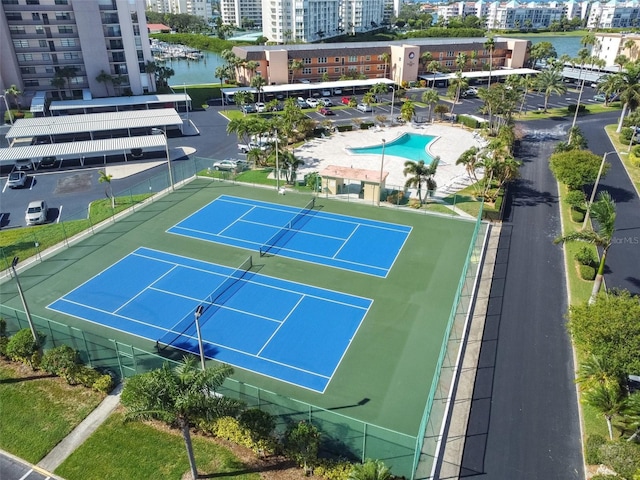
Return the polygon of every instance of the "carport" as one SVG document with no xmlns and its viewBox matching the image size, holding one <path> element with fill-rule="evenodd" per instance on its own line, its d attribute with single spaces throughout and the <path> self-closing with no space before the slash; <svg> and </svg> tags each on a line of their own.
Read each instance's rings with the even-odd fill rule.
<svg viewBox="0 0 640 480">
<path fill-rule="evenodd" d="M 490 71 L 479 71 L 463 72 L 462 75 L 465 78 L 479 80 L 487 80 L 490 78 L 501 77 L 505 77 L 513 75 L 531 75 L 541 73 L 537 70 L 526 68 L 519 68 L 517 69 L 499 69 Z M 427 86 L 435 82 L 444 80 L 448 81 L 456 77 L 457 73 L 444 74 L 436 72 L 437 73 L 426 75 L 419 75 L 419 79 L 427 81 Z"/>
<path fill-rule="evenodd" d="M 92 113 L 97 110 L 114 112 L 125 111 L 145 110 L 157 108 L 173 108 L 178 110 L 181 105 L 190 108 L 191 103 L 191 99 L 189 95 L 185 93 L 179 94 L 164 94 L 118 97 L 113 97 L 84 100 L 75 100 L 53 101 L 49 107 L 49 112 L 53 115 L 59 115 L 83 113 Z"/>
<path fill-rule="evenodd" d="M 155 127 L 164 131 L 171 127 L 176 127 L 182 131 L 183 122 L 179 114 L 172 108 L 163 109 L 102 113 L 49 117 L 41 117 L 16 120 L 5 136 L 11 146 L 20 141 L 40 137 L 48 137 L 50 143 L 54 143 L 56 136 L 78 137 L 82 138 L 84 133 L 89 135 L 88 140 L 96 140 L 105 137 L 104 133 L 121 131 L 129 136 L 137 129 L 147 134 Z M 63 140 L 73 140 L 73 138 L 63 138 Z"/>
<path fill-rule="evenodd" d="M 0 149 L 0 167 L 13 166 L 18 159 L 32 159 L 35 169 L 40 160 L 45 157 L 54 157 L 60 162 L 60 166 L 67 160 L 79 160 L 81 166 L 85 166 L 85 159 L 103 157 L 103 164 L 107 164 L 107 156 L 122 155 L 124 161 L 129 161 L 133 149 L 141 149 L 141 153 L 146 152 L 159 152 L 164 151 L 167 159 L 169 158 L 167 141 L 165 135 L 148 135 L 143 136 L 63 143 L 46 144 L 7 148 Z"/>
</svg>

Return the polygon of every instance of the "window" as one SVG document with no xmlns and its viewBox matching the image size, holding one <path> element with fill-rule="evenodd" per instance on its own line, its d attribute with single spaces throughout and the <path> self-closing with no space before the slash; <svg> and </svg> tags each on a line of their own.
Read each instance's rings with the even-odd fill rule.
<svg viewBox="0 0 640 480">
<path fill-rule="evenodd" d="M 340 63 L 340 57 L 335 57 L 334 62 L 335 63 Z"/>
<path fill-rule="evenodd" d="M 18 61 L 32 61 L 33 59 L 33 55 L 29 53 L 30 54 L 16 54 Z"/>
<path fill-rule="evenodd" d="M 56 12 L 56 20 L 71 20 L 71 16 L 69 12 Z"/>
<path fill-rule="evenodd" d="M 51 54 L 47 53 L 43 53 L 42 55 L 42 59 L 45 61 L 51 61 Z"/>
<path fill-rule="evenodd" d="M 317 70 L 319 75 L 320 74 L 327 73 L 328 71 L 327 67 L 319 67 Z"/>
<path fill-rule="evenodd" d="M 48 44 L 46 40 L 39 40 L 39 46 L 42 48 L 47 48 L 48 46 Z"/>
<path fill-rule="evenodd" d="M 327 63 L 327 57 L 319 57 L 317 60 L 319 64 Z"/>
<path fill-rule="evenodd" d="M 348 62 L 350 62 L 354 63 L 358 61 L 358 57 L 353 55 L 352 55 L 348 57 Z"/>
<path fill-rule="evenodd" d="M 310 75 L 312 73 L 312 69 L 310 68 L 303 68 L 302 70 L 302 74 L 305 75 Z"/>
<path fill-rule="evenodd" d="M 22 18 L 21 13 L 17 12 L 6 12 L 6 17 L 8 21 L 18 21 L 22 20 Z"/>
<path fill-rule="evenodd" d="M 36 12 L 35 12 L 33 13 L 32 14 L 32 20 L 35 21 L 40 21 L 40 14 Z"/>
<path fill-rule="evenodd" d="M 35 67 L 20 67 L 20 70 L 21 74 L 35 74 L 36 72 L 36 71 Z"/>
<path fill-rule="evenodd" d="M 54 74 L 54 70 L 53 67 L 49 66 L 46 66 L 45 68 L 45 72 L 48 74 Z"/>
<path fill-rule="evenodd" d="M 340 73 L 340 67 L 334 67 L 334 73 Z"/>
<path fill-rule="evenodd" d="M 445 62 L 445 66 L 450 67 L 452 67 L 454 65 L 454 61 L 452 60 L 446 60 Z"/>
<path fill-rule="evenodd" d="M 39 5 L 40 3 L 40 1 L 38 0 L 26 0 L 26 4 L 29 5 Z"/>
<path fill-rule="evenodd" d="M 368 65 L 365 66 L 365 71 L 370 71 L 370 66 Z"/>
<path fill-rule="evenodd" d="M 36 79 L 25 79 L 24 82 L 25 87 L 38 87 L 39 85 L 39 81 Z"/>
<path fill-rule="evenodd" d="M 18 0 L 2 0 L 2 4 L 5 5 L 18 5 Z"/>
<path fill-rule="evenodd" d="M 9 30 L 12 35 L 15 34 L 25 34 L 25 28 L 22 26 L 9 25 Z"/>
<path fill-rule="evenodd" d="M 369 62 L 371 60 L 371 56 L 369 55 L 368 55 L 365 57 L 365 61 Z"/>
<path fill-rule="evenodd" d="M 76 52 L 65 52 L 63 56 L 64 59 L 67 60 L 75 60 L 80 58 L 78 53 Z"/>
<path fill-rule="evenodd" d="M 454 52 L 452 51 L 448 51 L 447 53 L 447 57 L 452 57 L 454 56 Z"/>
<path fill-rule="evenodd" d="M 73 32 L 73 28 L 70 26 L 59 26 L 58 28 L 58 32 L 61 34 L 72 34 Z"/>
<path fill-rule="evenodd" d="M 64 47 L 72 47 L 76 46 L 76 44 L 75 39 L 71 39 L 73 38 L 69 39 L 61 39 L 61 46 Z"/>
<path fill-rule="evenodd" d="M 55 0 L 55 5 L 68 5 L 68 0 Z"/>
<path fill-rule="evenodd" d="M 303 64 L 308 65 L 312 63 L 312 59 L 310 58 L 304 58 L 302 59 L 303 63 Z"/>
<path fill-rule="evenodd" d="M 44 34 L 44 28 L 41 26 L 39 25 L 35 27 L 35 33 L 40 35 Z"/>
<path fill-rule="evenodd" d="M 29 43 L 28 40 L 18 40 L 14 39 L 13 42 L 14 47 L 17 48 L 27 48 L 29 47 Z"/>
</svg>

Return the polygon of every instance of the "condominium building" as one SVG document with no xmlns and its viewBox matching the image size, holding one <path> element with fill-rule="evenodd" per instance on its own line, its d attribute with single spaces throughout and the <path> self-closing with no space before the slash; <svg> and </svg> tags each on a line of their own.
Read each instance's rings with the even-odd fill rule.
<svg viewBox="0 0 640 480">
<path fill-rule="evenodd" d="M 562 5 L 533 3 L 525 4 L 512 0 L 503 4 L 494 3 L 490 5 L 488 9 L 487 24 L 489 28 L 502 30 L 509 29 L 529 29 L 548 28 L 553 22 L 560 21 L 564 16 L 564 8 Z"/>
<path fill-rule="evenodd" d="M 620 28 L 635 27 L 640 25 L 640 3 L 636 0 L 624 2 L 614 1 L 608 3 L 602 2 L 596 2 L 592 4 L 587 24 L 587 28 Z"/>
<path fill-rule="evenodd" d="M 14 84 L 28 96 L 29 92 L 47 92 L 51 98 L 84 98 L 90 93 L 92 97 L 103 97 L 128 93 L 136 95 L 155 91 L 155 80 L 153 75 L 145 72 L 146 63 L 153 61 L 146 25 L 144 0 L 1 0 L 0 9 L 0 88 L 4 89 Z"/>
<path fill-rule="evenodd" d="M 427 65 L 432 60 L 439 62 L 440 71 L 457 70 L 455 61 L 459 54 L 464 53 L 468 59 L 464 71 L 487 70 L 491 61 L 492 69 L 509 68 L 522 68 L 528 59 L 528 40 L 494 37 L 495 47 L 493 53 L 485 49 L 486 38 L 469 38 L 439 39 L 427 38 L 388 42 L 360 42 L 345 44 L 308 44 L 261 46 L 237 46 L 233 48 L 234 54 L 244 61 L 255 61 L 258 65 L 257 70 L 241 67 L 236 68 L 237 82 L 246 85 L 250 84 L 253 75 L 261 75 L 268 85 L 290 84 L 293 79 L 315 81 L 327 80 L 332 81 L 354 74 L 362 75 L 369 79 L 388 78 L 398 84 L 417 80 L 419 76 L 428 74 Z M 290 69 L 295 59 L 302 68 L 294 70 Z"/>
<path fill-rule="evenodd" d="M 212 19 L 212 7 L 211 0 L 146 0 L 147 9 L 151 11 L 159 13 L 182 14 L 187 14 L 201 17 L 208 22 Z"/>
<path fill-rule="evenodd" d="M 261 0 L 220 0 L 220 16 L 223 24 L 232 25 L 241 28 L 244 22 L 248 21 L 257 27 L 264 28 L 263 23 L 263 4 Z M 288 0 L 289 5 L 294 2 Z M 264 7 L 268 7 L 266 1 Z M 281 15 L 285 15 L 284 10 Z"/>
<path fill-rule="evenodd" d="M 640 58 L 640 35 L 635 34 L 599 33 L 595 35 L 596 41 L 592 51 L 595 56 L 605 61 L 605 66 L 616 66 L 619 55 L 624 55 L 628 60 L 635 61 Z"/>
</svg>

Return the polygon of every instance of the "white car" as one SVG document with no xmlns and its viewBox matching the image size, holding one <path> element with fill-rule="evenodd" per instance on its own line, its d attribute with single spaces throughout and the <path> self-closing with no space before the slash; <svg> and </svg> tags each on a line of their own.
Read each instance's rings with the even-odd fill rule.
<svg viewBox="0 0 640 480">
<path fill-rule="evenodd" d="M 262 102 L 256 102 L 255 105 L 256 111 L 260 113 L 265 111 L 266 107 L 264 103 Z"/>
<path fill-rule="evenodd" d="M 366 104 L 362 103 L 361 103 L 356 106 L 356 108 L 357 110 L 363 112 L 372 112 L 372 107 Z"/>
<path fill-rule="evenodd" d="M 48 210 L 46 202 L 42 200 L 30 202 L 25 213 L 25 221 L 27 225 L 36 225 L 45 223 L 47 218 L 47 212 Z"/>
<path fill-rule="evenodd" d="M 7 186 L 10 188 L 20 188 L 24 187 L 27 179 L 27 174 L 23 171 L 14 171 L 9 174 L 7 181 Z"/>
<path fill-rule="evenodd" d="M 333 103 L 330 98 L 321 98 L 319 101 L 319 103 L 323 106 L 328 107 L 333 106 Z"/>
<path fill-rule="evenodd" d="M 308 106 L 313 108 L 317 107 L 319 103 L 317 99 L 312 98 L 308 98 L 307 97 L 306 102 Z"/>
<path fill-rule="evenodd" d="M 322 90 L 321 94 L 323 97 L 327 97 L 331 96 L 331 91 L 327 89 L 323 89 L 325 90 Z"/>
</svg>

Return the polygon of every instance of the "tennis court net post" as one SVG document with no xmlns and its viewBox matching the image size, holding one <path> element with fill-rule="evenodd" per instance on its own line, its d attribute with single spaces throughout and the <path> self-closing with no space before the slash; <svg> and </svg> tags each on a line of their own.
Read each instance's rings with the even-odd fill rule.
<svg viewBox="0 0 640 480">
<path fill-rule="evenodd" d="M 215 306 L 219 306 L 233 296 L 237 291 L 234 287 L 249 273 L 253 266 L 253 257 L 249 256 L 219 285 L 208 295 L 203 299 L 196 309 L 200 311 L 199 319 L 201 327 L 203 323 L 203 318 L 210 308 Z M 195 327 L 195 311 L 186 315 L 166 334 L 156 342 L 159 345 L 164 345 L 163 349 L 174 344 L 177 340 L 185 335 L 188 330 Z M 169 334 L 173 337 L 171 340 L 167 341 Z M 223 298 L 226 294 L 229 297 Z M 211 312 L 209 317 L 215 312 Z"/>
<path fill-rule="evenodd" d="M 312 199 L 303 207 L 299 213 L 282 228 L 263 244 L 259 249 L 259 253 L 261 257 L 268 253 L 268 251 L 276 245 L 278 241 L 284 237 L 288 233 L 292 231 L 294 226 L 301 220 L 306 217 L 315 207 L 315 203 L 316 197 L 312 197 Z"/>
</svg>

